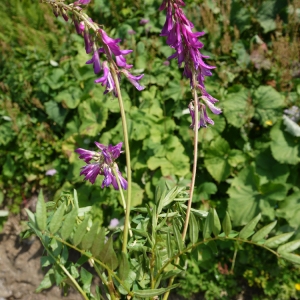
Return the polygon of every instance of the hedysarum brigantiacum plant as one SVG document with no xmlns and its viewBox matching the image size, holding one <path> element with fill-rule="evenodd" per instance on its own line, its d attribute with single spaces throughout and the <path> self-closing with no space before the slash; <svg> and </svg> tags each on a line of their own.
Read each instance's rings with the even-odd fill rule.
<svg viewBox="0 0 300 300">
<path fill-rule="evenodd" d="M 110 38 L 103 28 L 92 20 L 88 15 L 84 13 L 82 7 L 90 3 L 90 0 L 80 0 L 70 4 L 66 4 L 60 0 L 41 0 L 43 2 L 51 5 L 55 16 L 61 15 L 65 21 L 69 21 L 68 13 L 71 14 L 73 23 L 78 34 L 83 36 L 85 48 L 87 55 L 92 53 L 92 57 L 85 63 L 93 65 L 94 72 L 96 75 L 103 72 L 101 77 L 95 80 L 95 83 L 101 83 L 105 88 L 104 94 L 111 93 L 118 98 L 122 123 L 126 159 L 127 175 L 127 185 L 124 178 L 120 176 L 120 174 L 115 163 L 114 168 L 101 168 L 99 164 L 94 165 L 90 164 L 86 165 L 81 171 L 81 175 L 85 175 L 85 178 L 91 182 L 94 182 L 96 177 L 100 172 L 105 176 L 102 187 L 112 184 L 116 189 L 118 182 L 122 188 L 127 187 L 127 202 L 125 203 L 124 197 L 121 188 L 120 191 L 124 208 L 126 212 L 124 229 L 123 244 L 122 252 L 127 253 L 127 247 L 126 249 L 129 229 L 129 222 L 131 202 L 131 167 L 129 143 L 126 119 L 125 112 L 119 82 L 122 73 L 140 92 L 144 87 L 138 82 L 142 79 L 143 74 L 135 76 L 128 71 L 134 66 L 127 64 L 125 56 L 133 51 L 131 50 L 122 50 L 118 44 L 122 40 Z M 105 57 L 101 64 L 100 55 Z M 116 172 L 113 175 L 110 171 Z"/>
<path fill-rule="evenodd" d="M 207 123 L 213 125 L 214 123 L 207 113 L 206 106 L 215 114 L 220 114 L 221 110 L 214 105 L 218 100 L 213 97 L 206 91 L 204 83 L 206 76 L 212 76 L 211 70 L 215 68 L 206 64 L 203 59 L 208 58 L 201 53 L 199 49 L 203 48 L 204 44 L 197 39 L 205 34 L 202 32 L 193 32 L 194 25 L 185 15 L 181 7 L 186 6 L 183 0 L 164 0 L 159 10 L 166 10 L 166 20 L 160 35 L 167 37 L 167 43 L 171 48 L 175 49 L 175 53 L 171 55 L 168 59 L 177 58 L 179 68 L 184 63 L 184 68 L 183 75 L 189 79 L 193 95 L 193 99 L 188 106 L 192 120 L 191 128 L 194 130 L 194 154 L 192 180 L 191 184 L 190 193 L 184 228 L 182 234 L 183 241 L 185 240 L 190 214 L 197 170 L 198 142 L 198 129 L 201 127 L 207 127 Z M 197 96 L 200 91 L 200 97 Z"/>
</svg>

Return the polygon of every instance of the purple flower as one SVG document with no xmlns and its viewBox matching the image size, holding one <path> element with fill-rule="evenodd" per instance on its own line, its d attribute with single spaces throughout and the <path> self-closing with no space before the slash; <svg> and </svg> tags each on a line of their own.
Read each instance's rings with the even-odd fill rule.
<svg viewBox="0 0 300 300">
<path fill-rule="evenodd" d="M 115 146 L 111 145 L 106 146 L 97 142 L 94 142 L 100 151 L 92 151 L 80 148 L 74 150 L 80 155 L 79 158 L 84 160 L 88 164 L 81 168 L 80 175 L 85 175 L 85 180 L 89 180 L 93 185 L 98 175 L 104 175 L 104 179 L 102 183 L 102 188 L 106 187 L 112 184 L 117 191 L 119 188 L 117 179 L 114 174 L 116 173 L 119 181 L 122 188 L 126 190 L 128 185 L 126 180 L 122 176 L 115 161 L 119 157 L 122 152 L 121 150 L 122 146 L 122 141 Z M 92 159 L 94 162 L 91 163 Z"/>
<path fill-rule="evenodd" d="M 207 127 L 207 123 L 214 125 L 214 121 L 210 118 L 209 118 L 207 114 L 205 105 L 199 102 L 198 103 L 198 117 L 199 115 L 198 129 L 200 129 L 200 127 Z M 189 107 L 190 114 L 192 119 L 192 123 L 190 126 L 194 131 L 195 129 L 195 114 L 193 102 L 191 102 L 188 107 Z"/>
<path fill-rule="evenodd" d="M 52 176 L 56 174 L 57 172 L 57 170 L 55 169 L 50 169 L 46 171 L 45 175 L 48 176 Z"/>
<path fill-rule="evenodd" d="M 80 0 L 73 3 L 74 6 L 79 5 L 85 5 L 89 4 L 91 0 Z"/>
<path fill-rule="evenodd" d="M 94 72 L 96 74 L 97 74 L 101 71 L 101 67 L 99 55 L 98 48 L 97 50 L 95 43 L 93 46 L 93 52 L 94 50 L 93 54 L 92 59 L 89 60 L 85 63 L 88 64 L 93 64 Z"/>
<path fill-rule="evenodd" d="M 87 26 L 85 26 L 84 29 L 84 36 L 85 46 L 86 52 L 87 54 L 91 53 L 92 49 L 92 46 L 93 44 L 90 37 L 89 31 Z"/>
<path fill-rule="evenodd" d="M 213 121 L 207 116 L 205 104 L 215 114 L 220 114 L 221 110 L 213 105 L 219 100 L 217 100 L 207 93 L 204 83 L 206 76 L 211 76 L 212 74 L 211 70 L 215 68 L 214 66 L 210 66 L 205 63 L 204 59 L 209 57 L 201 54 L 200 49 L 203 48 L 203 43 L 198 40 L 198 38 L 204 35 L 204 32 L 193 32 L 194 25 L 186 17 L 181 7 L 186 4 L 181 0 L 163 0 L 160 10 L 166 9 L 167 13 L 166 16 L 166 20 L 161 32 L 161 36 L 166 36 L 168 45 L 175 50 L 175 53 L 168 58 L 169 59 L 177 58 L 179 68 L 184 62 L 184 68 L 183 75 L 190 79 L 191 88 L 195 88 L 199 89 L 202 95 L 201 99 L 205 102 L 199 106 L 200 117 L 199 126 L 206 126 L 206 123 L 213 124 Z M 189 106 L 192 118 L 192 128 L 194 128 L 194 113 L 189 104 Z M 196 83 L 194 80 L 195 77 Z"/>
<path fill-rule="evenodd" d="M 138 75 L 140 76 L 135 76 L 130 73 L 126 70 L 122 70 L 122 72 L 126 77 L 136 88 L 137 89 L 140 91 L 145 89 L 145 87 L 140 85 L 138 81 L 141 80 L 144 75 L 145 74 Z"/>
<path fill-rule="evenodd" d="M 110 223 L 108 227 L 111 229 L 114 229 L 115 228 L 119 225 L 120 221 L 118 219 L 114 218 L 110 221 Z"/>
<path fill-rule="evenodd" d="M 104 61 L 103 64 L 103 76 L 100 78 L 95 80 L 95 83 L 101 83 L 102 86 L 106 85 L 106 89 L 104 93 L 105 94 L 106 94 L 112 91 L 113 91 L 113 93 L 117 98 L 117 92 L 115 84 L 109 68 L 108 65 L 107 61 Z"/>
<path fill-rule="evenodd" d="M 144 18 L 142 18 L 139 23 L 142 25 L 144 25 L 148 23 L 150 21 L 148 19 Z"/>
</svg>

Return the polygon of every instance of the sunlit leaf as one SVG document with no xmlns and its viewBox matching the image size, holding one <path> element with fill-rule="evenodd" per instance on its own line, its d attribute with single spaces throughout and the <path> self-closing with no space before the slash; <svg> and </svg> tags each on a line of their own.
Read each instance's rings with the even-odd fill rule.
<svg viewBox="0 0 300 300">
<path fill-rule="evenodd" d="M 246 239 L 254 233 L 254 229 L 261 218 L 261 214 L 259 214 L 244 226 L 244 228 L 240 231 L 239 236 L 242 239 Z"/>
<path fill-rule="evenodd" d="M 190 213 L 189 226 L 189 233 L 190 239 L 193 245 L 194 244 L 198 241 L 199 230 L 199 227 L 196 219 L 193 213 Z"/>
<path fill-rule="evenodd" d="M 251 239 L 253 242 L 257 242 L 261 240 L 270 233 L 272 229 L 276 226 L 277 222 L 278 221 L 275 221 L 265 226 L 258 231 L 253 235 Z"/>
<path fill-rule="evenodd" d="M 77 209 L 74 208 L 71 212 L 67 214 L 64 221 L 60 232 L 62 239 L 66 240 L 67 239 L 68 239 L 72 232 L 74 228 L 76 218 L 78 213 Z"/>
<path fill-rule="evenodd" d="M 62 223 L 63 218 L 65 209 L 65 205 L 66 204 L 62 203 L 55 212 L 50 222 L 49 227 L 50 232 L 54 234 L 58 231 Z"/>
<path fill-rule="evenodd" d="M 118 260 L 115 252 L 113 248 L 113 242 L 112 235 L 106 242 L 103 247 L 100 251 L 99 257 L 101 261 L 105 263 L 111 270 L 115 270 L 118 266 Z"/>
<path fill-rule="evenodd" d="M 42 190 L 40 190 L 36 207 L 36 221 L 38 228 L 42 231 L 44 231 L 46 229 L 47 223 L 47 218 L 46 205 L 44 199 Z"/>
<path fill-rule="evenodd" d="M 292 252 L 300 247 L 300 240 L 295 240 L 293 241 L 292 241 L 278 247 L 277 252 L 280 253 L 285 253 Z"/>
<path fill-rule="evenodd" d="M 220 220 L 217 213 L 215 209 L 211 209 L 210 211 L 211 217 L 210 216 L 211 220 L 211 227 L 212 231 L 215 236 L 218 236 L 221 230 L 221 225 Z"/>
<path fill-rule="evenodd" d="M 99 227 L 99 221 L 95 221 L 89 231 L 85 234 L 81 242 L 81 245 L 83 249 L 87 250 L 91 248 L 92 246 L 96 235 Z"/>
<path fill-rule="evenodd" d="M 264 246 L 271 248 L 275 248 L 287 241 L 294 233 L 295 232 L 291 232 L 287 233 L 281 234 L 277 236 L 275 236 L 265 241 Z"/>
</svg>

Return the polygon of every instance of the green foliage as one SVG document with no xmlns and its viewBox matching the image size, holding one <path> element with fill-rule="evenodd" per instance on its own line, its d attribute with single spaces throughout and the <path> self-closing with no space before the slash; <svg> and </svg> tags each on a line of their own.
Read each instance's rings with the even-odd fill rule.
<svg viewBox="0 0 300 300">
<path fill-rule="evenodd" d="M 283 115 L 283 110 L 294 105 L 299 107 L 299 57 L 292 52 L 297 42 L 297 9 L 294 4 L 286 1 L 234 1 L 228 7 L 225 0 L 218 6 L 215 1 L 187 1 L 186 11 L 198 31 L 203 29 L 208 33 L 203 39 L 205 51 L 213 58 L 208 63 L 217 66 L 212 77 L 206 80 L 207 89 L 220 103 L 224 115 L 214 116 L 215 126 L 200 129 L 198 167 L 193 208 L 188 231 L 191 244 L 195 245 L 199 236 L 209 239 L 220 234 L 227 238 L 236 235 L 231 226 L 249 226 L 240 233 L 242 237 L 269 247 L 284 247 L 294 231 L 299 229 L 300 210 L 299 125 Z M 30 1 L 6 0 L 0 3 L 0 55 L 0 205 L 13 213 L 19 212 L 21 203 L 42 188 L 50 195 L 55 193 L 53 208 L 46 219 L 44 202 L 39 198 L 36 216 L 29 215 L 30 223 L 38 230 L 48 230 L 63 240 L 73 243 L 75 234 L 76 247 L 101 259 L 107 226 L 111 218 L 120 218 L 123 214 L 117 194 L 112 190 L 100 190 L 101 178 L 92 186 L 81 179 L 78 173 L 82 165 L 74 151 L 77 147 L 93 149 L 93 141 L 113 144 L 123 140 L 117 100 L 103 95 L 103 87 L 94 84 L 95 74 L 84 62 L 90 58 L 84 51 L 82 38 L 76 35 L 72 25 L 54 17 L 48 6 Z M 180 239 L 182 223 L 178 219 L 187 210 L 183 200 L 177 207 L 178 211 L 168 211 L 180 189 L 190 184 L 191 171 L 192 131 L 188 128 L 191 122 L 186 110 L 191 97 L 189 84 L 183 77 L 174 60 L 168 67 L 162 64 L 172 52 L 158 35 L 164 23 L 164 14 L 157 10 L 161 1 L 123 1 L 95 0 L 89 5 L 88 12 L 92 19 L 101 24 L 115 38 L 120 37 L 123 41 L 121 47 L 135 49 L 130 58 L 135 68 L 145 73 L 143 83 L 147 88 L 139 94 L 126 80 L 121 83 L 129 126 L 134 186 L 134 205 L 153 206 L 155 189 L 160 179 L 164 178 L 172 188 L 161 199 L 152 220 L 142 222 L 137 217 L 134 234 L 139 242 L 132 251 L 143 250 L 142 256 L 146 265 L 149 261 L 148 251 L 156 232 L 146 232 L 150 223 L 161 231 L 158 243 L 162 248 L 153 250 L 153 258 L 173 257 L 178 249 L 186 250 Z M 297 280 L 289 272 L 290 265 L 280 266 L 271 280 L 260 272 L 263 262 L 259 253 L 246 248 L 242 251 L 253 256 L 252 264 L 247 264 L 248 272 L 240 270 L 235 274 L 220 275 L 217 259 L 208 267 L 207 260 L 215 258 L 214 244 L 208 243 L 210 247 L 200 248 L 197 255 L 202 257 L 201 261 L 189 259 L 191 267 L 190 276 L 185 270 L 171 269 L 162 273 L 163 281 L 182 271 L 187 279 L 182 285 L 185 292 L 205 291 L 207 299 L 218 298 L 222 291 L 232 289 L 228 297 L 235 296 L 239 290 L 236 278 L 244 277 L 248 285 L 257 283 L 265 295 L 279 297 L 281 282 L 292 297 L 297 298 L 291 291 L 291 282 Z M 129 265 L 136 267 L 130 274 L 120 274 L 126 285 L 136 290 L 149 287 L 149 276 L 139 263 L 128 258 Z M 58 281 L 63 286 L 66 279 L 59 268 L 48 271 L 40 291 Z M 89 290 L 90 277 L 80 265 L 70 264 L 67 271 L 75 278 L 83 276 L 82 286 L 85 291 Z M 66 202 L 64 208 L 59 201 L 61 192 L 76 187 L 79 194 L 79 207 Z M 110 246 L 106 263 L 116 270 L 127 262 L 118 256 L 117 249 Z M 261 213 L 261 228 L 254 234 L 251 221 Z M 283 235 L 267 238 L 274 230 L 276 221 Z M 297 263 L 296 255 L 285 251 L 281 256 Z M 51 251 L 63 252 L 66 247 L 51 244 Z M 53 168 L 58 171 L 53 177 L 46 176 L 44 172 Z M 220 218 L 212 212 L 203 221 L 211 207 L 217 208 Z M 147 25 L 140 25 L 139 20 L 144 17 L 151 20 Z M 219 250 L 219 259 L 228 258 L 225 250 Z M 119 169 L 124 170 L 126 160 L 121 156 Z M 126 292 L 125 286 L 118 286 L 119 293 Z M 130 29 L 137 31 L 135 35 L 127 34 Z M 1 215 L 0 227 L 6 217 Z M 45 245 L 50 244 L 50 239 L 44 239 Z M 217 276 L 223 277 L 217 285 Z M 95 231 L 97 238 L 91 243 Z M 174 224 L 172 231 L 167 224 Z M 53 263 L 53 258 L 49 257 L 47 261 Z M 296 268 L 293 274 L 300 274 Z"/>
<path fill-rule="evenodd" d="M 204 226 L 201 230 L 198 224 L 203 222 L 203 218 L 192 213 L 188 240 L 185 243 L 182 239 L 181 232 L 186 212 L 179 204 L 186 201 L 184 190 L 179 188 L 173 189 L 157 187 L 157 202 L 149 209 L 137 209 L 139 213 L 133 217 L 133 233 L 128 244 L 128 253 L 120 252 L 120 245 L 119 241 L 123 236 L 118 232 L 114 233 L 99 227 L 99 222 L 88 213 L 83 216 L 77 215 L 75 223 L 71 215 L 79 212 L 76 203 L 76 190 L 68 199 L 64 196 L 57 202 L 58 206 L 54 213 L 52 209 L 47 211 L 42 192 L 40 192 L 37 211 L 34 216 L 29 210 L 29 229 L 38 236 L 46 250 L 46 256 L 42 257 L 42 266 L 50 268 L 37 290 L 41 291 L 56 283 L 67 289 L 70 282 L 82 294 L 85 299 L 101 299 L 91 293 L 91 284 L 93 277 L 97 274 L 106 288 L 106 294 L 120 299 L 120 295 L 149 299 L 153 297 L 165 294 L 178 286 L 177 284 L 164 287 L 166 280 L 171 277 L 180 275 L 185 269 L 186 259 L 191 263 L 197 256 L 201 265 L 212 258 L 211 254 L 228 249 L 228 245 L 223 248 L 222 243 L 234 242 L 241 248 L 243 244 L 250 244 L 260 247 L 296 264 L 300 264 L 299 256 L 293 252 L 300 247 L 300 240 L 287 241 L 293 236 L 294 232 L 276 235 L 268 239 L 263 239 L 274 227 L 274 222 L 259 230 L 253 235 L 260 219 L 260 214 L 250 221 L 238 232 L 232 232 L 228 213 L 222 226 L 216 210 L 211 209 L 206 218 Z M 82 256 L 77 262 L 72 260 L 68 254 L 71 249 L 76 251 Z M 69 237 L 63 239 L 63 233 L 70 225 L 73 229 Z M 96 273 L 90 272 L 83 266 L 88 260 Z M 59 225 L 53 225 L 59 221 Z M 69 226 L 65 222 L 70 222 Z"/>
</svg>

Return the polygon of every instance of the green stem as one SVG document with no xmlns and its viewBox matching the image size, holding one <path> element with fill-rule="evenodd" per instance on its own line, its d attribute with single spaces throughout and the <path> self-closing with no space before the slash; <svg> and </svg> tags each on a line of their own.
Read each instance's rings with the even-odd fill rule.
<svg viewBox="0 0 300 300">
<path fill-rule="evenodd" d="M 120 183 L 120 181 L 116 170 L 113 166 L 112 170 L 113 169 L 114 174 L 117 181 L 118 187 L 119 187 L 119 191 L 121 196 L 122 202 L 124 208 L 125 214 L 126 216 L 126 210 L 127 208 L 125 199 L 122 187 Z M 133 236 L 131 228 L 130 221 L 128 225 L 130 237 L 132 237 Z"/>
<path fill-rule="evenodd" d="M 52 257 L 55 262 L 64 272 L 69 278 L 75 287 L 85 300 L 89 300 L 89 299 L 86 294 L 82 289 L 75 279 L 68 271 L 64 266 L 57 261 L 56 257 L 54 257 L 48 247 L 44 244 L 43 245 L 44 247 L 47 251 L 49 256 L 50 255 Z M 42 243 L 42 240 L 41 241 Z"/>
<path fill-rule="evenodd" d="M 190 194 L 187 207 L 186 213 L 186 217 L 182 234 L 182 240 L 185 241 L 186 236 L 188 227 L 192 203 L 195 184 L 196 175 L 197 171 L 198 146 L 198 128 L 199 118 L 198 95 L 195 87 L 197 86 L 195 74 L 195 72 L 194 71 L 193 80 L 193 87 L 194 85 L 193 92 L 194 103 L 195 113 L 194 136 L 194 144 L 193 165 L 192 177 L 190 189 Z M 169 291 L 164 294 L 163 300 L 167 300 L 169 296 L 170 291 Z M 170 278 L 168 286 L 172 285 L 175 278 L 175 276 L 174 276 Z M 178 265 L 179 259 L 179 255 L 174 262 Z"/>
<path fill-rule="evenodd" d="M 113 77 L 115 83 L 118 96 L 120 110 L 123 130 L 124 142 L 126 159 L 127 173 L 128 186 L 127 193 L 127 198 L 125 218 L 123 237 L 123 239 L 122 252 L 127 253 L 127 249 L 128 237 L 130 217 L 131 199 L 131 164 L 130 155 L 129 140 L 127 126 L 125 111 L 121 94 L 119 82 L 115 69 L 113 65 L 112 64 L 110 70 Z"/>
<path fill-rule="evenodd" d="M 199 121 L 198 102 L 198 97 L 197 93 L 196 88 L 193 88 L 193 95 L 194 101 L 195 115 L 194 136 L 194 145 L 193 164 L 192 179 L 190 189 L 190 196 L 188 202 L 186 213 L 186 217 L 182 234 L 182 240 L 184 241 L 186 237 L 187 230 L 189 222 L 190 215 L 192 203 L 195 184 L 196 175 L 197 171 L 198 146 L 198 125 Z M 193 78 L 194 87 L 196 87 L 196 80 L 195 75 L 194 73 Z"/>
</svg>

